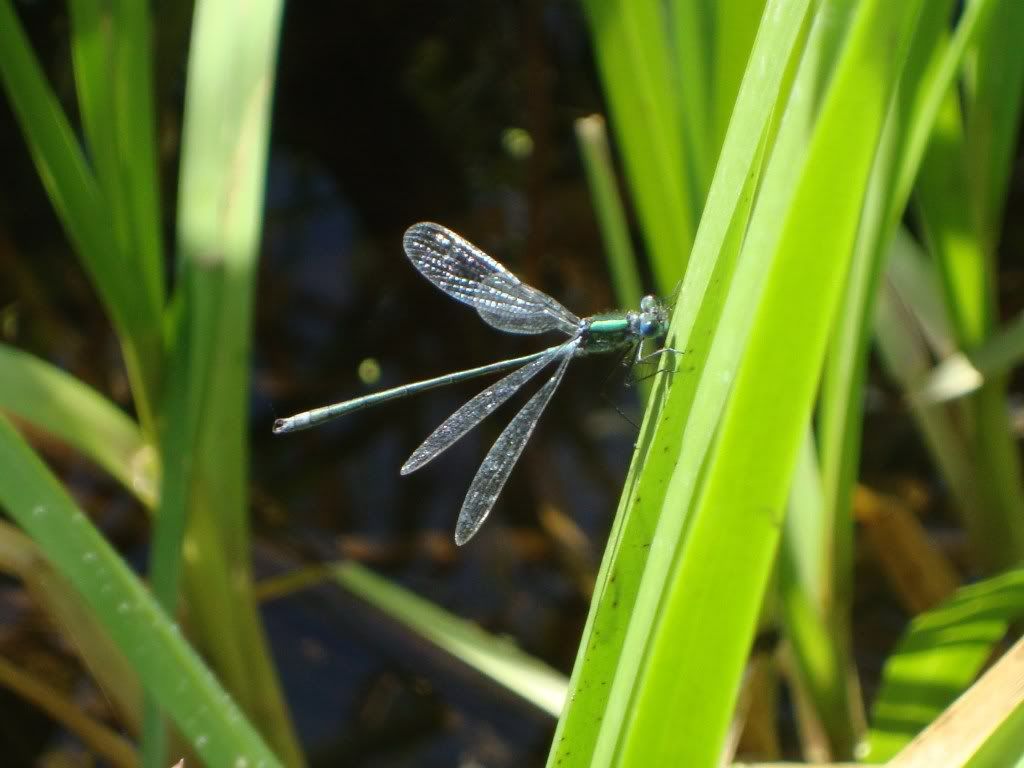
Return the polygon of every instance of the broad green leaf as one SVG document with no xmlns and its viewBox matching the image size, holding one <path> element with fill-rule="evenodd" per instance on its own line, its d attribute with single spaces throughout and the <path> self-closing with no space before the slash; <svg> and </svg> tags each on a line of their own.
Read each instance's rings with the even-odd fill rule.
<svg viewBox="0 0 1024 768">
<path fill-rule="evenodd" d="M 752 316 L 751 331 L 714 444 L 704 462 L 704 483 L 699 495 L 675 495 L 671 481 L 665 504 L 677 514 L 693 505 L 693 513 L 636 686 L 634 715 L 623 733 L 620 763 L 713 766 L 720 760 L 736 694 L 776 550 L 783 511 L 798 448 L 811 413 L 829 329 L 847 273 L 871 166 L 892 95 L 898 82 L 920 3 L 891 4 L 882 0 L 860 3 L 822 105 L 776 245 L 762 251 L 750 251 L 750 258 L 769 264 L 761 298 L 753 305 L 732 286 L 714 342 L 734 330 L 730 320 L 741 311 Z M 654 712 L 688 712 L 674 729 L 666 729 Z M 704 377 L 715 375 L 709 361 Z M 693 472 L 679 464 L 676 474 Z"/>
<path fill-rule="evenodd" d="M 1012 623 L 1024 618 L 1024 570 L 1019 569 L 962 588 L 946 603 L 915 618 L 885 665 L 881 687 L 872 710 L 868 752 L 865 759 L 870 762 L 883 762 L 892 757 L 968 688 Z"/>
<path fill-rule="evenodd" d="M 1020 638 L 1012 647 L 989 667 L 980 678 L 909 744 L 886 764 L 892 768 L 931 768 L 938 765 L 951 768 L 1007 768 L 1024 765 L 1024 731 L 1020 728 L 1024 719 L 1024 688 L 1020 685 L 1024 674 L 1024 638 Z"/>
<path fill-rule="evenodd" d="M 680 408 L 670 399 L 682 395 L 708 351 L 702 340 L 728 287 L 728 281 L 743 235 L 758 180 L 772 114 L 793 46 L 800 33 L 809 4 L 777 0 L 769 4 L 742 87 L 735 108 L 736 117 L 727 136 L 698 232 L 692 261 L 682 284 L 668 342 L 686 350 L 677 363 L 676 381 L 664 410 L 665 418 L 656 416 L 665 385 L 662 379 L 652 398 L 598 579 L 598 589 L 593 602 L 570 685 L 569 703 L 561 718 L 548 765 L 609 765 L 613 759 L 617 732 L 629 707 L 632 681 L 642 657 L 643 645 L 658 612 L 658 588 L 650 589 L 643 601 L 638 593 L 642 578 L 655 584 L 664 579 L 671 561 L 672 544 L 682 536 L 683 520 L 678 511 L 657 520 L 666 478 L 672 469 L 684 425 Z M 697 360 L 685 339 L 702 339 Z M 709 309 L 698 318 L 705 301 Z"/>
</svg>

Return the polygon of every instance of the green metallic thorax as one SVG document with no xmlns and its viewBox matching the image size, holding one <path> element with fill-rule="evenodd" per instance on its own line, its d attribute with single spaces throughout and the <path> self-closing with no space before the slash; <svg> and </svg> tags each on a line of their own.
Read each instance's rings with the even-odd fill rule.
<svg viewBox="0 0 1024 768">
<path fill-rule="evenodd" d="M 608 352 L 620 349 L 625 349 L 637 343 L 638 339 L 630 329 L 630 321 L 628 315 L 620 312 L 597 315 L 587 319 L 585 328 L 582 335 L 583 343 L 578 354 L 583 355 Z"/>
</svg>

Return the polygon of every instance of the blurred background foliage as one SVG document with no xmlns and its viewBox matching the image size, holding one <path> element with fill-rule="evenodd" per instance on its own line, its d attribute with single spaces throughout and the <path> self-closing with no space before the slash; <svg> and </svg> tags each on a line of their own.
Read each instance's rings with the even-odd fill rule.
<svg viewBox="0 0 1024 768">
<path fill-rule="evenodd" d="M 1024 516 L 1019 447 L 1024 174 L 1018 129 L 1024 70 L 1024 14 L 1018 1 L 550 0 L 356 4 L 56 2 L 0 0 L 0 276 L 0 566 L 4 574 L 0 644 L 0 740 L 7 765 L 168 765 L 181 756 L 211 765 L 717 765 L 721 760 L 887 761 L 902 764 L 1013 765 L 1024 752 L 1020 691 Z M 403 229 L 420 219 L 443 222 L 582 315 L 635 303 L 646 287 L 678 301 L 669 342 L 683 351 L 675 372 L 628 389 L 610 360 L 575 362 L 488 523 L 468 547 L 455 549 L 451 526 L 476 464 L 503 424 L 484 424 L 427 471 L 399 480 L 396 470 L 422 437 L 475 390 L 472 384 L 398 402 L 287 439 L 270 436 L 273 418 L 352 395 L 531 351 L 524 339 L 499 335 L 421 280 L 400 252 Z M 962 693 L 956 717 L 909 743 Z"/>
</svg>

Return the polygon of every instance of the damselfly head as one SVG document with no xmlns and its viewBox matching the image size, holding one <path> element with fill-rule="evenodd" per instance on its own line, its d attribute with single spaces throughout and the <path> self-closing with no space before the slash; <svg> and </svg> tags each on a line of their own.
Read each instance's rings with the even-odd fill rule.
<svg viewBox="0 0 1024 768">
<path fill-rule="evenodd" d="M 647 295 L 640 300 L 640 313 L 629 313 L 631 329 L 635 334 L 643 338 L 654 338 L 665 335 L 668 329 L 668 311 L 653 295 Z"/>
</svg>

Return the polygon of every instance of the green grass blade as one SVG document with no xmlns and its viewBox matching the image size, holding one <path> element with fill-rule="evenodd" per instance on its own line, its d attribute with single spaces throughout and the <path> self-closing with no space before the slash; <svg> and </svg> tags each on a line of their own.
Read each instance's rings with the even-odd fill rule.
<svg viewBox="0 0 1024 768">
<path fill-rule="evenodd" d="M 976 238 L 985 257 L 987 283 L 980 287 L 990 298 L 988 303 L 993 309 L 986 325 L 984 337 L 964 339 L 968 350 L 983 342 L 994 332 L 997 313 L 995 309 L 995 256 L 1012 162 L 1017 149 L 1022 103 L 1024 99 L 1024 49 L 1016 43 L 1024 37 L 1024 4 L 1010 0 L 1000 0 L 979 36 L 974 58 L 975 78 L 966 109 L 966 156 L 970 177 L 964 207 L 976 212 Z M 1000 543 L 983 548 L 989 553 L 988 564 L 993 569 L 1015 565 L 1024 559 L 1024 476 L 1021 471 L 1019 446 L 1006 418 L 1006 380 L 990 378 L 972 398 L 977 428 L 976 450 L 989 457 L 982 467 L 984 474 L 982 485 L 989 497 L 984 525 Z"/>
<path fill-rule="evenodd" d="M 123 256 L 103 191 L 88 165 L 75 135 L 46 80 L 9 0 L 0 0 L 0 76 L 50 200 L 118 332 L 140 419 L 147 430 L 152 428 L 152 407 L 158 390 L 162 349 L 160 318 L 124 269 Z"/>
<path fill-rule="evenodd" d="M 881 361 L 888 374 L 908 392 L 913 391 L 929 370 L 932 358 L 927 341 L 927 330 L 913 312 L 932 305 L 942 307 L 937 281 L 916 245 L 907 233 L 900 231 L 894 241 L 889 258 L 890 264 L 886 279 L 880 286 L 874 320 L 875 336 Z M 949 407 L 930 406 L 912 398 L 908 404 L 927 446 L 955 496 L 969 529 L 975 517 L 974 512 L 980 503 L 975 464 L 958 414 Z M 930 319 L 934 326 L 932 336 L 945 334 L 944 317 Z M 921 299 L 909 297 L 910 287 Z"/>
<path fill-rule="evenodd" d="M 679 103 L 667 48 L 663 14 L 658 0 L 584 0 L 584 4 L 603 85 L 609 102 L 612 121 L 660 293 L 669 294 L 685 266 L 693 238 L 697 206 L 689 193 Z"/>
<path fill-rule="evenodd" d="M 968 149 L 967 157 L 971 175 L 970 199 L 979 216 L 978 224 L 986 253 L 995 253 L 1014 156 L 1017 150 L 1022 104 L 1024 100 L 1024 51 L 1018 43 L 1024 35 L 1024 5 L 1014 0 L 995 0 L 985 4 L 994 6 L 993 12 L 983 25 L 973 57 L 973 80 L 967 89 L 969 97 L 966 128 Z M 974 0 L 967 7 L 980 1 Z"/>
<path fill-rule="evenodd" d="M 934 262 L 928 258 L 921 246 L 906 229 L 900 227 L 889 245 L 890 252 L 886 259 L 886 271 L 885 280 L 899 297 L 915 320 L 924 347 L 934 355 L 940 357 L 950 353 L 956 348 L 952 325 L 942 293 Z"/>
<path fill-rule="evenodd" d="M 872 710 L 869 751 L 865 759 L 870 762 L 884 762 L 901 750 L 917 733 L 930 723 L 964 691 L 968 688 L 1012 623 L 1024 617 L 1024 571 L 1019 569 L 961 588 L 948 602 L 915 618 L 884 667 L 881 687 Z"/>
<path fill-rule="evenodd" d="M 128 266 L 128 255 L 131 251 L 125 200 L 128 193 L 123 187 L 119 167 L 121 160 L 114 123 L 116 119 L 115 96 L 115 69 L 111 57 L 112 38 L 120 32 L 112 16 L 110 4 L 102 4 L 97 0 L 73 0 L 69 5 L 71 25 L 71 47 L 79 109 L 90 163 L 103 197 L 106 214 L 111 220 L 118 244 L 119 265 L 123 269 Z"/>
<path fill-rule="evenodd" d="M 489 635 L 474 624 L 454 616 L 436 605 L 354 563 L 345 563 L 329 568 L 337 583 L 404 624 L 417 634 L 552 716 L 557 718 L 565 702 L 567 681 L 560 673 L 530 656 L 508 641 Z"/>
<path fill-rule="evenodd" d="M 247 765 L 279 766 L 276 759 L 158 605 L 143 584 L 82 513 L 53 476 L 4 417 L 0 416 L 0 504 L 34 541 L 59 572 L 80 591 L 81 596 L 138 673 L 147 692 L 157 698 L 195 750 L 208 765 L 233 766 L 245 760 Z"/>
<path fill-rule="evenodd" d="M 961 344 L 970 348 L 985 337 L 994 320 L 994 297 L 988 283 L 992 278 L 983 245 L 978 235 L 974 205 L 950 190 L 965 189 L 968 179 L 963 157 L 966 151 L 961 112 L 955 94 L 947 93 L 919 173 L 916 189 L 916 205 L 930 250 L 938 260 L 955 333 Z"/>
<path fill-rule="evenodd" d="M 707 350 L 705 345 L 691 347 L 684 340 L 705 338 L 722 299 L 743 235 L 758 180 L 770 122 L 792 49 L 799 36 L 809 4 L 772 0 L 767 16 L 772 22 L 761 29 L 751 58 L 759 65 L 748 70 L 736 104 L 737 119 L 733 122 L 708 196 L 691 263 L 680 291 L 670 343 L 686 349 L 664 410 L 676 418 L 657 418 L 660 390 L 651 399 L 638 446 L 598 578 L 599 587 L 592 605 L 571 682 L 569 703 L 559 723 L 548 765 L 609 765 L 614 755 L 615 732 L 628 706 L 632 680 L 641 657 L 643 642 L 657 612 L 657 590 L 650 590 L 647 602 L 637 602 L 641 579 L 657 582 L 667 572 L 669 551 L 663 546 L 651 549 L 651 541 L 672 542 L 681 538 L 683 523 L 677 512 L 658 521 L 657 516 L 665 479 L 671 471 L 684 425 L 676 399 L 683 398 Z M 614 686 L 607 681 L 614 674 Z"/>
<path fill-rule="evenodd" d="M 714 51 L 710 79 L 712 89 L 710 103 L 714 132 L 712 136 L 712 153 L 717 156 L 716 150 L 722 143 L 728 131 L 737 95 L 759 25 L 763 20 L 763 12 L 766 5 L 765 0 L 734 0 L 728 3 L 712 2 L 711 8 Z"/>
<path fill-rule="evenodd" d="M 121 266 L 133 279 L 148 309 L 147 317 L 158 323 L 165 298 L 164 278 L 152 87 L 149 5 L 123 1 L 104 3 L 97 0 L 74 0 L 69 4 L 72 23 L 72 51 L 83 126 L 98 182 L 102 188 L 123 255 Z"/>
<path fill-rule="evenodd" d="M 524 652 L 507 639 L 489 634 L 477 625 L 453 615 L 434 603 L 354 562 L 312 567 L 259 582 L 257 590 L 261 602 L 289 595 L 299 590 L 333 580 L 344 589 L 362 599 L 442 651 L 553 717 L 558 717 L 565 703 L 567 680 L 562 674 Z"/>
<path fill-rule="evenodd" d="M 603 762 L 614 758 L 620 727 L 632 705 L 634 681 L 661 609 L 663 592 L 673 565 L 676 543 L 683 540 L 689 519 L 686 508 L 677 507 L 663 515 L 667 494 L 680 498 L 698 481 L 707 447 L 712 440 L 727 390 L 721 384 L 735 367 L 745 330 L 709 347 L 725 301 L 741 288 L 748 297 L 762 278 L 755 274 L 733 275 L 742 243 L 769 241 L 785 208 L 813 104 L 811 82 L 818 76 L 805 51 L 791 99 L 763 181 L 761 169 L 778 100 L 784 104 L 792 73 L 803 49 L 807 5 L 771 3 L 764 18 L 772 21 L 761 29 L 751 59 L 767 65 L 749 69 L 735 108 L 737 117 L 727 138 L 698 233 L 696 255 L 682 285 L 673 320 L 672 344 L 685 350 L 685 363 L 677 372 L 662 411 L 649 409 L 645 426 L 654 428 L 634 462 L 620 506 L 621 529 L 612 533 L 617 550 L 604 558 L 605 583 L 616 587 L 602 590 L 585 637 L 595 636 L 586 646 L 595 678 L 605 674 L 604 665 L 615 669 L 615 679 L 608 694 L 592 684 L 569 700 L 579 709 L 593 699 L 605 706 L 605 712 L 589 713 L 590 720 L 603 723 L 597 750 Z M 761 184 L 760 198 L 774 205 L 760 204 L 747 232 L 753 195 Z M 758 155 L 747 154 L 755 141 L 748 133 L 758 127 L 762 132 Z M 610 650 L 619 653 L 612 666 L 599 663 Z M 745 180 L 735 177 L 745 161 Z M 675 466 L 686 468 L 685 474 L 673 476 Z M 665 542 L 661 547 L 650 547 L 652 541 Z M 676 488 L 665 488 L 669 476 Z M 629 619 L 624 633 L 623 612 Z M 739 319 L 750 317 L 745 308 Z"/>
<path fill-rule="evenodd" d="M 58 215 L 64 223 L 70 238 L 80 249 L 101 297 L 106 302 L 116 306 L 122 290 L 116 275 L 106 275 L 96 255 L 114 244 L 112 232 L 104 226 L 107 221 L 101 192 L 86 162 L 74 133 L 48 84 L 30 47 L 25 33 L 8 0 L 0 1 L 0 74 L 14 113 L 18 117 L 41 178 Z"/>
<path fill-rule="evenodd" d="M 966 52 L 1000 0 L 973 0 L 966 5 L 948 45 L 939 45 L 949 22 L 943 20 L 938 27 L 933 26 L 942 19 L 938 12 L 948 1 L 943 0 L 925 14 L 926 31 L 921 37 L 921 45 L 912 54 L 909 64 L 912 71 L 917 70 L 917 75 L 909 82 L 919 82 L 919 87 L 906 90 L 902 98 L 908 100 L 904 109 L 913 117 L 907 130 L 903 148 L 898 159 L 900 167 L 896 177 L 894 200 L 902 201 L 894 215 L 898 218 L 908 199 L 942 106 L 961 69 Z"/>
<path fill-rule="evenodd" d="M 575 121 L 575 130 L 596 216 L 601 232 L 618 306 L 625 307 L 637 307 L 643 294 L 636 256 L 633 249 L 625 212 L 619 193 L 603 118 L 599 115 L 592 115 Z"/>
<path fill-rule="evenodd" d="M 990 210 L 989 205 L 1002 206 L 1006 171 L 992 169 L 1009 161 L 1009 137 L 1015 136 L 1024 76 L 1024 52 L 1017 46 L 995 52 L 987 43 L 1005 42 L 1005 28 L 1024 34 L 1024 16 L 1019 5 L 1002 3 L 987 17 L 975 56 L 979 86 L 967 92 L 975 97 L 965 109 L 971 116 L 968 129 L 955 94 L 948 91 L 923 162 L 916 189 L 917 207 L 930 248 L 937 261 L 956 338 L 961 348 L 970 349 L 984 342 L 995 326 L 996 306 L 992 226 L 1001 214 Z M 978 464 L 980 503 L 973 512 L 973 546 L 988 570 L 1008 567 L 1024 558 L 1024 486 L 1018 450 L 1005 416 L 1005 382 L 995 380 L 987 382 L 969 401 L 973 422 L 971 452 L 986 459 Z M 1000 27 L 993 41 L 993 26 Z"/>
<path fill-rule="evenodd" d="M 100 394 L 77 379 L 52 365 L 16 348 L 0 344 L 0 408 L 59 438 L 99 465 L 149 508 L 154 507 L 157 484 L 157 462 L 153 449 L 145 440 L 137 425 L 122 411 Z"/>
<path fill-rule="evenodd" d="M 198 303 L 191 300 L 195 291 L 188 280 L 179 288 L 169 310 L 169 351 L 166 389 L 161 408 L 164 424 L 160 437 L 160 454 L 170 459 L 165 463 L 158 513 L 151 542 L 150 579 L 154 596 L 163 609 L 171 613 L 177 610 L 181 587 L 182 549 L 189 511 L 191 489 L 195 478 L 196 450 L 200 426 L 201 407 L 205 397 L 205 386 L 209 375 L 205 363 L 209 356 L 211 339 L 200 335 L 202 329 L 210 326 L 209 312 L 200 313 Z M 166 734 L 162 715 L 153 696 L 146 700 L 143 740 L 143 764 L 148 768 L 161 768 L 166 762 Z"/>
<path fill-rule="evenodd" d="M 859 444 L 862 413 L 856 405 L 862 401 L 874 297 L 881 274 L 882 258 L 892 234 L 891 229 L 907 201 L 893 198 L 892 191 L 905 125 L 903 105 L 897 101 L 890 115 L 870 178 L 864 216 L 859 229 L 851 271 L 830 349 L 823 381 L 818 421 L 827 513 L 835 525 L 847 528 L 846 545 L 837 541 L 831 545 L 848 555 L 850 551 L 850 501 L 859 461 Z M 918 80 L 929 55 L 939 48 L 937 44 L 947 23 L 951 0 L 926 4 L 912 44 L 901 87 L 901 94 L 918 94 Z M 838 578 L 849 576 L 850 559 L 844 555 L 839 566 Z"/>
<path fill-rule="evenodd" d="M 813 433 L 809 430 L 803 443 L 794 474 L 780 547 L 778 574 L 778 596 L 779 612 L 791 650 L 800 685 L 806 694 L 812 714 L 826 735 L 833 756 L 852 755 L 859 736 L 858 726 L 865 721 L 863 715 L 853 703 L 855 694 L 850 685 L 852 667 L 849 657 L 849 641 L 844 635 L 847 631 L 834 618 L 836 598 L 833 574 L 836 569 L 833 541 L 833 524 L 826 507 Z"/>
<path fill-rule="evenodd" d="M 777 246 L 756 254 L 771 265 L 753 320 L 752 330 L 714 446 L 707 457 L 703 490 L 695 500 L 693 518 L 638 679 L 634 716 L 623 735 L 621 764 L 680 764 L 711 767 L 719 760 L 776 547 L 786 497 L 799 446 L 811 412 L 828 332 L 845 280 L 871 166 L 889 104 L 899 78 L 919 7 L 917 3 L 892 4 L 879 0 L 860 4 L 821 110 Z M 654 712 L 692 712 L 673 729 L 666 729 Z M 671 483 L 664 504 L 677 512 L 690 507 L 690 498 L 674 495 Z M 730 294 L 715 341 L 734 330 L 728 323 L 735 297 Z"/>
<path fill-rule="evenodd" d="M 910 186 L 900 178 L 915 174 L 921 157 L 920 140 L 934 122 L 939 96 L 948 90 L 984 3 L 978 3 L 961 19 L 953 43 L 947 43 L 952 1 L 926 3 L 914 36 L 897 99 L 891 111 L 872 173 L 850 274 L 828 354 L 818 409 L 818 423 L 825 502 L 823 510 L 834 537 L 819 553 L 832 566 L 825 573 L 831 584 L 820 588 L 832 596 L 829 606 L 822 606 L 840 657 L 836 661 L 849 671 L 851 641 L 849 627 L 853 590 L 852 579 L 854 544 L 851 505 L 853 487 L 860 464 L 860 435 L 863 417 L 862 408 L 875 301 L 887 246 L 906 204 Z M 839 725 L 864 720 L 860 712 L 842 717 L 822 714 L 823 722 Z M 828 709 L 830 701 L 852 701 L 849 696 L 831 696 L 817 703 L 820 710 Z M 833 671 L 834 680 L 846 680 L 846 672 Z M 849 744 L 845 733 L 832 736 Z M 793 648 L 798 658 L 802 650 Z M 918 161 L 907 163 L 908 156 Z"/>
<path fill-rule="evenodd" d="M 168 372 L 168 423 L 161 447 L 179 459 L 177 467 L 165 466 L 164 493 L 152 555 L 154 585 L 162 599 L 174 604 L 183 543 L 193 555 L 185 564 L 184 581 L 198 641 L 238 701 L 288 765 L 302 765 L 303 759 L 278 683 L 252 591 L 247 490 L 247 415 L 252 303 L 260 235 L 273 78 L 282 5 L 279 0 L 248 3 L 242 13 L 236 7 L 206 0 L 196 4 L 188 70 L 177 225 L 180 292 L 172 303 L 173 369 Z M 159 733 L 151 717 L 148 734 Z M 159 753 L 159 743 L 146 756 Z"/>
<path fill-rule="evenodd" d="M 713 12 L 714 4 L 704 0 L 672 0 L 667 4 L 671 36 L 671 49 L 674 55 L 681 110 L 681 120 L 685 151 L 689 160 L 690 189 L 699 206 L 695 211 L 699 214 L 712 178 L 723 133 L 717 134 L 711 97 L 714 60 Z M 736 97 L 734 92 L 730 97 L 730 106 Z"/>
</svg>

